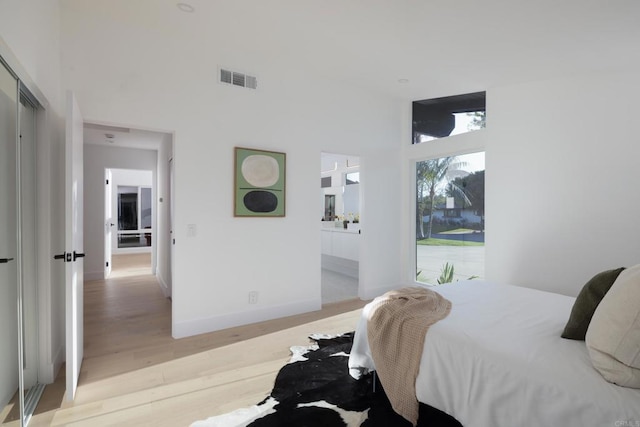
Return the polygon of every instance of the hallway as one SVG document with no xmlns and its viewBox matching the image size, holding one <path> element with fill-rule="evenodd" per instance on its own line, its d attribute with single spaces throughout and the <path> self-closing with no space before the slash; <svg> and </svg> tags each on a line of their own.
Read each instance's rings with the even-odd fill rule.
<svg viewBox="0 0 640 427">
<path fill-rule="evenodd" d="M 150 268 L 150 254 L 129 254 L 125 255 L 114 255 L 112 259 L 112 273 L 110 279 L 85 282 L 84 295 L 84 359 L 80 373 L 79 386 L 86 384 L 99 379 L 119 374 L 169 360 L 173 357 L 171 330 L 171 301 L 164 297 Z"/>
</svg>

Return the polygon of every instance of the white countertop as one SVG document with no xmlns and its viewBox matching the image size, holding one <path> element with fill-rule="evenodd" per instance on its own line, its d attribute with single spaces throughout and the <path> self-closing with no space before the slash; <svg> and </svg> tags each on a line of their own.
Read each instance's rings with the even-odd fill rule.
<svg viewBox="0 0 640 427">
<path fill-rule="evenodd" d="M 355 234 L 360 234 L 360 226 L 354 228 L 352 224 L 350 228 L 345 229 L 342 224 L 338 227 L 333 224 L 333 222 L 323 222 L 321 228 L 322 231 L 342 233 Z"/>
</svg>

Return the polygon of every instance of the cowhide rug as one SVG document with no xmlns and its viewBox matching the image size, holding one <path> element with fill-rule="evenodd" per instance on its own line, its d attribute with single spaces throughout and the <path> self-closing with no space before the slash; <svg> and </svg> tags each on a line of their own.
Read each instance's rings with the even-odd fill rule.
<svg viewBox="0 0 640 427">
<path fill-rule="evenodd" d="M 354 332 L 336 336 L 314 335 L 309 337 L 317 343 L 309 347 L 292 347 L 292 360 L 278 372 L 273 390 L 265 400 L 254 406 L 193 423 L 191 427 L 369 427 L 411 427 L 410 423 L 394 412 L 379 382 L 373 387 L 374 376 L 369 374 L 356 381 L 349 375 L 348 359 L 352 344 Z M 462 427 L 455 419 L 429 406 L 420 404 L 419 427 Z"/>
</svg>

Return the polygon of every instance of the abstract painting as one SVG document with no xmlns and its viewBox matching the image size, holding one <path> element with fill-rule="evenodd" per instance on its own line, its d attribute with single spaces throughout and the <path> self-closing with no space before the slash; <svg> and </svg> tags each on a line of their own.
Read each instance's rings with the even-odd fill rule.
<svg viewBox="0 0 640 427">
<path fill-rule="evenodd" d="M 237 147 L 235 147 L 234 217 L 285 217 L 285 202 L 286 154 L 284 153 Z"/>
</svg>

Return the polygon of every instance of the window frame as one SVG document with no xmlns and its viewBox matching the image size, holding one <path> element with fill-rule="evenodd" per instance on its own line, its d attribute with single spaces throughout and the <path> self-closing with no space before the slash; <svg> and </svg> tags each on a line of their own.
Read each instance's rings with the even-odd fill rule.
<svg viewBox="0 0 640 427">
<path fill-rule="evenodd" d="M 464 155 L 484 151 L 486 163 L 490 164 L 491 153 L 488 149 L 488 136 L 487 129 L 483 128 L 476 131 L 452 136 L 436 140 L 426 144 L 403 144 L 404 184 L 404 205 L 410 212 L 404 216 L 409 222 L 405 228 L 403 240 L 404 253 L 403 260 L 405 279 L 406 283 L 411 283 L 417 286 L 430 286 L 416 280 L 417 265 L 416 242 L 415 238 L 417 230 L 415 217 L 417 208 L 416 199 L 416 168 L 418 162 L 441 157 Z M 411 104 L 407 103 L 406 110 L 406 135 L 412 135 Z"/>
</svg>

